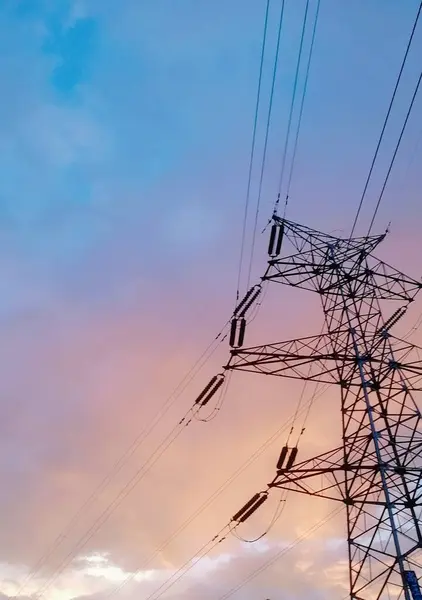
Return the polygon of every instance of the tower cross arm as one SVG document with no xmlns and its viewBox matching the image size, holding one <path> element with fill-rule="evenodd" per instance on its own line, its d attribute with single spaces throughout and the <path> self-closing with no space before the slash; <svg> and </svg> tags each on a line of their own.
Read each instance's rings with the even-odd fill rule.
<svg viewBox="0 0 422 600">
<path fill-rule="evenodd" d="M 249 347 L 233 348 L 226 370 L 244 371 L 293 379 L 339 385 L 343 388 L 361 387 L 361 380 L 356 355 L 349 351 L 347 343 L 339 344 L 339 350 L 333 350 L 331 335 L 321 334 L 316 336 L 312 336 L 257 346 Z M 372 342 L 371 355 L 364 358 L 378 370 L 377 385 L 383 385 L 386 380 L 390 391 L 401 391 L 405 389 L 414 391 L 422 389 L 422 360 L 410 360 L 410 354 L 416 347 L 405 341 L 394 338 L 388 341 L 380 335 L 377 341 Z M 349 329 L 339 328 L 336 332 L 336 340 L 345 342 L 350 334 Z M 396 352 L 394 361 L 390 354 L 385 352 L 386 343 L 392 344 Z M 368 379 L 367 386 L 376 385 L 372 380 Z M 402 377 L 406 373 L 406 384 Z"/>
<path fill-rule="evenodd" d="M 246 371 L 289 378 L 330 383 L 338 383 L 337 361 L 342 362 L 348 360 L 345 355 L 334 352 L 331 348 L 329 335 L 325 334 L 307 337 L 270 344 L 246 348 L 232 348 L 230 360 L 226 368 L 230 370 L 237 370 Z M 312 368 L 315 363 L 316 367 Z"/>
<path fill-rule="evenodd" d="M 374 258 L 368 261 L 368 266 L 365 270 L 365 275 L 371 279 L 375 287 L 376 295 L 379 299 L 395 299 L 400 300 L 413 301 L 416 295 L 422 288 L 422 281 L 414 279 L 399 271 L 382 261 Z"/>
<path fill-rule="evenodd" d="M 278 224 L 281 227 L 293 253 L 285 256 L 272 256 L 268 263 L 268 268 L 262 279 L 316 292 L 321 295 L 334 294 L 341 291 L 344 297 L 357 299 L 373 298 L 411 302 L 422 287 L 422 282 L 408 276 L 375 257 L 372 253 L 385 236 L 376 236 L 364 238 L 341 239 L 312 230 L 284 220 Z"/>
</svg>

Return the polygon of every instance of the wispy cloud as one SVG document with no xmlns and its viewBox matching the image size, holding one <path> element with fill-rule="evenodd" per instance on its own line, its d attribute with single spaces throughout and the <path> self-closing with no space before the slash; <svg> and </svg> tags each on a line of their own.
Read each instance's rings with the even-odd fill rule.
<svg viewBox="0 0 422 600">
<path fill-rule="evenodd" d="M 0 74 L 3 84 L 0 102 L 0 280 L 1 480 L 2 537 L 0 543 L 2 594 L 14 595 L 28 572 L 160 406 L 228 316 L 233 304 L 262 24 L 262 1 L 215 2 L 180 0 L 176 11 L 171 3 L 99 0 L 7 2 L 0 12 Z M 220 529 L 243 502 L 271 479 L 279 447 L 273 446 L 146 567 L 142 567 L 178 527 L 204 502 L 289 415 L 301 390 L 297 385 L 235 377 L 222 410 L 213 422 L 190 425 L 113 515 L 75 555 L 46 596 L 47 600 L 81 597 L 101 600 L 111 587 L 140 568 L 144 572 L 121 593 L 129 600 L 151 592 Z M 379 20 L 379 1 L 366 9 L 329 2 L 324 9 L 291 203 L 292 215 L 318 227 L 347 229 L 366 169 L 370 143 L 379 129 L 376 119 L 403 38 L 384 44 L 385 30 L 405 32 L 411 8 L 388 6 Z M 246 600 L 279 595 L 280 585 L 286 597 L 341 597 L 346 573 L 335 542 L 342 531 L 338 521 L 325 533 L 332 545 L 313 539 L 284 558 L 240 594 Z M 172 590 L 173 598 L 217 598 L 265 561 L 280 543 L 287 543 L 327 509 L 298 500 L 265 545 L 251 551 L 230 538 L 193 574 Z M 23 594 L 35 593 L 178 421 L 207 380 L 226 361 L 226 345 L 215 356 L 120 473 L 83 514 Z M 283 338 L 317 329 L 314 307 L 299 294 L 269 292 L 263 312 L 250 328 L 251 339 Z M 301 4 L 292 3 L 283 49 L 282 71 L 277 94 L 268 178 L 260 215 L 264 223 L 271 212 L 284 132 Z M 302 452 L 309 453 L 335 437 L 336 411 L 315 411 Z M 420 215 L 415 179 L 411 177 L 402 224 Z M 263 532 L 272 515 L 266 509 L 245 533 Z M 258 237 L 256 272 L 264 265 L 266 237 Z M 399 234 L 400 247 L 416 248 L 419 238 Z M 328 394 L 323 401 L 337 407 L 335 394 Z M 359 89 L 354 80 L 364 68 Z"/>
</svg>

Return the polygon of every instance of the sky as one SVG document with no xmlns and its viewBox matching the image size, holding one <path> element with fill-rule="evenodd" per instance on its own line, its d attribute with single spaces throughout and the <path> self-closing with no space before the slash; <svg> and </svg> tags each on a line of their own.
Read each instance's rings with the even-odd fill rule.
<svg viewBox="0 0 422 600">
<path fill-rule="evenodd" d="M 148 598 L 227 523 L 232 515 L 271 479 L 288 427 L 277 433 L 295 409 L 300 385 L 235 375 L 217 417 L 208 423 L 194 421 L 160 457 L 162 445 L 206 383 L 227 360 L 228 347 L 223 343 L 170 405 L 163 404 L 230 316 L 235 298 L 265 7 L 265 0 L 4 0 L 0 4 L 0 269 L 1 401 L 0 592 L 3 598 L 39 596 L 48 600 Z M 417 0 L 322 0 L 287 217 L 318 229 L 346 234 L 350 230 L 418 4 Z M 219 599 L 332 511 L 331 504 L 290 500 L 270 534 L 254 546 L 229 537 L 162 596 L 176 600 Z M 343 515 L 336 515 L 231 597 L 245 598 L 342 598 L 348 590 Z M 421 223 L 422 98 L 419 94 L 376 221 L 376 230 L 383 232 L 391 221 L 390 231 L 379 256 L 415 277 L 420 277 Z M 252 275 L 254 281 L 265 270 L 266 236 L 260 234 L 270 217 L 276 196 L 305 0 L 287 0 Z M 254 340 L 285 339 L 318 333 L 322 316 L 306 295 L 278 289 L 269 293 L 253 329 Z M 419 26 L 356 233 L 365 234 L 420 68 L 422 30 Z M 246 244 L 249 253 L 280 1 L 272 0 L 262 84 L 263 103 L 259 121 Z M 331 390 L 320 399 L 305 432 L 302 450 L 310 455 L 339 439 L 339 415 L 328 407 L 339 401 Z M 252 539 L 265 530 L 279 502 L 273 497 L 241 534 Z M 274 441 L 200 513 L 198 509 L 274 434 Z M 149 435 L 133 446 L 164 405 L 168 406 Z M 123 499 L 125 486 L 139 474 L 139 484 Z M 407 325 L 412 326 L 422 309 L 416 301 Z M 196 518 L 167 544 L 169 537 L 197 512 Z M 310 0 L 310 14 L 315 15 L 316 1 Z M 159 458 L 146 470 L 150 456 Z"/>
</svg>

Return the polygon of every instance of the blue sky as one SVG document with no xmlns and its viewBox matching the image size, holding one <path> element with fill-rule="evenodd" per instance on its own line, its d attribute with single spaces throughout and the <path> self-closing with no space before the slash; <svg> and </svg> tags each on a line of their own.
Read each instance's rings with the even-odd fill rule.
<svg viewBox="0 0 422 600">
<path fill-rule="evenodd" d="M 2 12 L 4 89 L 2 99 L 6 148 L 1 189 L 3 219 L 12 226 L 19 249 L 28 244 L 31 255 L 53 254 L 56 261 L 76 260 L 120 235 L 130 222 L 140 227 L 166 213 L 188 231 L 192 229 L 186 212 L 204 212 L 221 235 L 225 223 L 241 211 L 245 162 L 250 135 L 262 22 L 262 2 L 230 2 L 219 8 L 183 0 L 176 11 L 171 4 L 128 2 L 123 9 L 114 2 L 28 2 L 8 3 Z M 415 1 L 399 7 L 394 1 L 383 2 L 381 20 L 379 2 L 346 4 L 326 0 L 323 4 L 305 117 L 299 162 L 309 182 L 315 181 L 318 203 L 322 195 L 328 196 L 323 218 L 336 209 L 336 220 L 349 217 L 361 186 L 412 19 Z M 282 42 L 281 77 L 276 93 L 272 149 L 281 149 L 302 8 L 286 10 L 286 31 Z M 192 180 L 196 182 L 212 172 L 212 199 L 192 198 Z M 295 185 L 301 204 L 311 207 L 314 203 L 299 171 Z M 417 49 L 405 78 L 403 107 L 417 69 Z M 222 188 L 222 180 L 229 178 L 238 186 L 233 191 Z M 344 177 L 343 201 L 334 203 Z M 269 155 L 275 163 L 278 153 Z M 275 22 L 270 43 L 274 42 Z"/>
<path fill-rule="evenodd" d="M 234 297 L 264 14 L 264 0 L 7 0 L 0 5 L 0 254 L 0 324 L 3 343 L 0 377 L 3 382 L 4 447 L 9 457 L 0 472 L 8 496 L 0 507 L 7 522 L 4 546 L 0 542 L 0 560 L 10 565 L 30 565 L 77 504 L 91 489 L 96 476 L 106 470 L 135 427 L 124 415 L 130 408 L 142 422 L 159 396 L 175 383 L 179 372 L 226 319 Z M 292 188 L 289 217 L 316 228 L 349 230 L 352 222 L 418 4 L 417 0 L 323 0 Z M 420 250 L 422 123 L 419 97 L 376 224 L 382 231 L 392 219 L 392 237 L 386 244 L 388 258 L 416 275 Z M 287 0 L 259 230 L 269 218 L 275 198 L 305 0 Z M 360 234 L 371 211 L 420 69 L 422 31 L 419 27 L 359 229 Z M 139 540 L 132 537 L 134 506 L 90 550 L 111 551 L 124 560 L 133 561 Z M 263 84 L 264 98 L 268 98 L 279 2 L 273 0 Z M 62 584 L 88 596 L 99 589 L 76 585 L 71 571 Z M 48 496 L 60 507 L 64 493 L 71 499 L 54 516 L 43 508 Z M 258 133 L 258 154 L 262 150 L 264 105 Z M 191 454 L 188 443 L 175 453 L 181 461 Z M 263 264 L 261 236 L 258 244 L 257 273 Z M 249 442 L 237 431 L 239 446 L 247 452 Z M 189 504 L 193 493 L 182 489 L 179 497 Z M 252 198 L 255 202 L 258 173 L 254 172 Z M 158 474 L 158 490 L 169 492 Z M 211 457 L 212 444 L 203 446 Z"/>
</svg>

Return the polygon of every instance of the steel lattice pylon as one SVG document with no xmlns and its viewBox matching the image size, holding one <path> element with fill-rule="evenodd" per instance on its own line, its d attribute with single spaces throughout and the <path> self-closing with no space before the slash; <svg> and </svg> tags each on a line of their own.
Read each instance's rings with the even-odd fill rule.
<svg viewBox="0 0 422 600">
<path fill-rule="evenodd" d="M 411 393 L 422 388 L 422 362 L 414 358 L 415 346 L 391 335 L 391 328 L 403 314 L 422 285 L 374 257 L 372 253 L 385 236 L 343 239 L 321 233 L 275 216 L 270 243 L 270 259 L 263 281 L 276 282 L 313 291 L 320 295 L 325 319 L 325 332 L 316 336 L 247 348 L 243 347 L 244 327 L 235 343 L 235 324 L 233 328 L 231 358 L 226 368 L 335 384 L 340 387 L 343 441 L 339 447 L 289 468 L 280 468 L 270 486 L 340 501 L 346 505 L 350 574 L 350 596 L 355 599 L 402 598 L 412 600 L 420 599 L 418 578 L 422 576 L 422 533 L 420 520 L 422 505 L 422 432 L 420 426 L 421 414 Z M 282 240 L 292 246 L 294 252 L 281 258 Z M 389 311 L 387 321 L 382 314 L 384 309 Z"/>
</svg>

